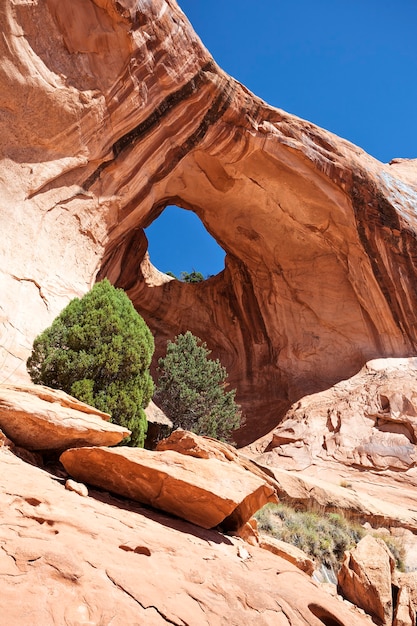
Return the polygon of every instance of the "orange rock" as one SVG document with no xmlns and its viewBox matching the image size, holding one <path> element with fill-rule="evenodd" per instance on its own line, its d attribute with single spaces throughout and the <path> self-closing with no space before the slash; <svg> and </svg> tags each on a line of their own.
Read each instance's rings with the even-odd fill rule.
<svg viewBox="0 0 417 626">
<path fill-rule="evenodd" d="M 0 574 L 2 619 L 9 626 L 51 626 L 95 624 L 163 626 L 167 624 L 214 625 L 298 626 L 328 624 L 343 626 L 369 626 L 369 620 L 322 590 L 305 574 L 283 559 L 255 546 L 248 548 L 251 558 L 244 561 L 237 554 L 241 541 L 144 508 L 137 504 L 92 490 L 88 499 L 68 491 L 50 474 L 25 463 L 6 450 L 0 449 Z"/>
<path fill-rule="evenodd" d="M 259 533 L 257 527 L 257 522 L 255 518 L 251 518 L 251 519 L 232 534 L 239 537 L 249 544 L 255 546 L 259 545 Z"/>
<path fill-rule="evenodd" d="M 106 421 L 109 416 L 69 396 L 63 392 L 36 386 L 9 387 L 2 384 L 0 388 L 0 426 L 8 437 L 17 445 L 30 450 L 60 450 L 70 447 L 89 445 L 116 445 L 129 435 L 131 431 Z"/>
<path fill-rule="evenodd" d="M 260 100 L 216 65 L 174 0 L 156 0 L 136 6 L 131 0 L 20 2 L 1 0 L 2 30 L 0 54 L 8 70 L 0 74 L 4 114 L 0 118 L 1 184 L 1 211 L 2 375 L 13 380 L 26 376 L 24 364 L 35 336 L 46 327 L 73 296 L 85 294 L 98 275 L 126 289 L 156 337 L 155 364 L 167 341 L 186 328 L 204 340 L 226 368 L 248 421 L 235 438 L 245 444 L 270 431 L 294 401 L 355 374 L 369 358 L 416 354 L 417 344 L 416 242 L 417 160 L 382 164 L 349 142 Z M 194 286 L 169 279 L 151 266 L 144 229 L 172 202 L 195 212 L 226 252 L 225 271 Z"/>
<path fill-rule="evenodd" d="M 220 524 L 226 529 L 234 530 L 239 528 L 249 520 L 255 512 L 268 502 L 277 501 L 274 489 L 264 481 L 236 465 L 230 464 L 225 472 L 224 464 L 215 459 L 197 459 L 185 456 L 173 451 L 153 452 L 142 449 L 122 448 L 112 449 L 100 447 L 67 450 L 61 455 L 60 459 L 68 473 L 78 480 L 99 487 L 170 513 L 205 528 L 213 528 Z"/>
<path fill-rule="evenodd" d="M 182 454 L 199 458 L 216 458 L 222 461 L 238 461 L 239 455 L 235 447 L 215 439 L 198 435 L 192 432 L 181 429 L 177 429 L 170 434 L 167 438 L 160 441 L 156 448 L 157 451 L 174 450 Z"/>
<path fill-rule="evenodd" d="M 403 573 L 396 572 L 393 583 L 393 589 L 397 592 L 393 626 L 416 626 L 417 606 L 417 574 L 414 570 L 413 572 Z"/>
<path fill-rule="evenodd" d="M 300 549 L 292 545 L 268 535 L 261 535 L 259 543 L 260 547 L 269 551 L 277 555 L 290 562 L 301 570 L 305 572 L 310 576 L 312 575 L 315 569 L 314 561 L 304 552 Z"/>
<path fill-rule="evenodd" d="M 406 359 L 382 359 L 370 361 L 358 374 L 322 392 L 305 397 L 291 407 L 282 421 L 264 441 L 265 452 L 263 460 L 287 469 L 301 469 L 313 464 L 325 464 L 332 459 L 347 466 L 384 470 L 405 471 L 417 466 L 417 359 L 413 357 Z"/>
<path fill-rule="evenodd" d="M 386 626 L 391 626 L 393 618 L 392 577 L 395 566 L 394 560 L 383 540 L 375 538 L 367 534 L 357 545 L 354 549 L 346 553 L 338 575 L 338 590 L 344 597 L 362 609 L 373 618 L 376 623 Z"/>
<path fill-rule="evenodd" d="M 189 431 L 178 429 L 167 438 L 158 443 L 157 451 L 161 451 L 172 450 L 188 456 L 205 459 L 214 458 L 227 463 L 231 462 L 254 474 L 271 485 L 275 490 L 279 484 L 274 479 L 273 472 L 266 467 L 263 467 L 245 454 L 239 451 L 233 446 L 212 438 L 198 435 Z"/>
<path fill-rule="evenodd" d="M 87 487 L 83 484 L 70 479 L 68 479 L 65 483 L 65 487 L 67 490 L 72 491 L 83 497 L 87 497 L 88 495 L 88 491 Z"/>
</svg>

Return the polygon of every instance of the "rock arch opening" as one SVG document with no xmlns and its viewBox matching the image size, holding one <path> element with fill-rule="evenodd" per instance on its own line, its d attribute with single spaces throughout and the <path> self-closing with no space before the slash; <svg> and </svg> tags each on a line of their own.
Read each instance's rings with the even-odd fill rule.
<svg viewBox="0 0 417 626">
<path fill-rule="evenodd" d="M 180 279 L 186 276 L 200 275 L 204 279 L 219 273 L 224 269 L 225 261 L 225 252 L 208 232 L 199 217 L 193 212 L 170 204 L 150 226 L 145 229 L 145 233 L 148 240 L 148 250 L 151 263 L 161 271 L 165 273 L 170 273 Z M 194 282 L 192 279 L 187 282 Z"/>
</svg>

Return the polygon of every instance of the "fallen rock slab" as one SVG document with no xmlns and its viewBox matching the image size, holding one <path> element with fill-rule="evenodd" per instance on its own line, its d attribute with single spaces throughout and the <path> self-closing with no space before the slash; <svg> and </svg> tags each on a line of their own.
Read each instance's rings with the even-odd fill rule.
<svg viewBox="0 0 417 626">
<path fill-rule="evenodd" d="M 81 446 L 104 445 L 111 446 L 116 445 L 130 435 L 130 430 L 108 422 L 109 416 L 75 399 L 61 391 L 57 391 L 40 386 L 12 386 L 0 385 L 0 427 L 4 433 L 14 444 L 29 450 L 61 450 Z"/>
<path fill-rule="evenodd" d="M 279 485 L 274 476 L 273 469 L 261 465 L 241 452 L 231 445 L 209 437 L 201 436 L 189 431 L 177 429 L 166 438 L 160 441 L 157 446 L 156 450 L 161 451 L 172 450 L 187 456 L 203 459 L 215 458 L 224 463 L 237 465 L 243 469 L 252 473 L 270 484 L 274 490 L 278 489 Z"/>
<path fill-rule="evenodd" d="M 111 449 L 103 447 L 87 447 L 67 450 L 61 455 L 60 459 L 67 472 L 77 480 L 96 486 L 167 512 L 207 529 L 220 525 L 227 530 L 236 530 L 246 523 L 254 513 L 267 503 L 277 501 L 276 493 L 273 487 L 260 478 L 234 464 L 229 464 L 226 472 L 224 463 L 215 458 L 201 459 L 186 456 L 174 451 L 154 452 L 142 449 L 123 448 Z"/>
<path fill-rule="evenodd" d="M 156 448 L 157 451 L 174 450 L 185 455 L 203 459 L 214 458 L 223 461 L 237 461 L 239 454 L 237 450 L 231 445 L 209 437 L 198 435 L 190 431 L 178 429 L 171 433 L 168 437 L 160 441 Z"/>
<path fill-rule="evenodd" d="M 345 557 L 338 575 L 338 589 L 342 596 L 364 610 L 378 624 L 382 626 L 391 626 L 393 617 L 392 578 L 396 563 L 383 540 L 375 538 L 367 534 L 352 551 L 345 553 Z"/>
<path fill-rule="evenodd" d="M 293 545 L 267 535 L 261 535 L 259 541 L 259 547 L 267 550 L 275 554 L 288 561 L 307 574 L 311 576 L 316 568 L 314 561 L 302 550 Z"/>
</svg>

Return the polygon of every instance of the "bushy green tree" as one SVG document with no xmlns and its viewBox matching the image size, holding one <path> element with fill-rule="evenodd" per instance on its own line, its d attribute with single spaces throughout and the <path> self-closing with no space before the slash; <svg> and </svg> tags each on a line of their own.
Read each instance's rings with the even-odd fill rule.
<svg viewBox="0 0 417 626">
<path fill-rule="evenodd" d="M 210 353 L 205 343 L 188 331 L 183 335 L 178 335 L 173 342 L 168 342 L 166 356 L 160 359 L 158 369 L 160 374 L 154 399 L 172 421 L 175 429 L 179 427 L 200 434 L 226 441 L 230 440 L 231 432 L 241 425 L 241 409 L 235 402 L 235 390 L 226 391 L 226 371 L 219 361 L 208 358 Z"/>
<path fill-rule="evenodd" d="M 194 268 L 191 273 L 184 271 L 181 272 L 181 281 L 183 282 L 192 283 L 196 283 L 204 281 L 204 277 L 202 273 L 197 271 Z"/>
<path fill-rule="evenodd" d="M 202 282 L 206 279 L 203 274 L 193 269 L 192 272 L 181 271 L 179 279 L 172 271 L 167 271 L 166 274 L 171 277 L 182 282 L 191 283 L 197 283 Z"/>
<path fill-rule="evenodd" d="M 154 386 L 149 370 L 154 348 L 154 342 L 151 332 L 123 290 L 114 288 L 106 278 L 97 284 L 82 299 L 74 298 L 48 328 L 35 339 L 32 353 L 27 362 L 27 368 L 33 382 L 62 390 L 99 409 L 110 414 L 112 421 L 131 430 L 130 445 L 143 446 L 147 428 L 147 422 L 144 410 L 152 397 Z"/>
</svg>

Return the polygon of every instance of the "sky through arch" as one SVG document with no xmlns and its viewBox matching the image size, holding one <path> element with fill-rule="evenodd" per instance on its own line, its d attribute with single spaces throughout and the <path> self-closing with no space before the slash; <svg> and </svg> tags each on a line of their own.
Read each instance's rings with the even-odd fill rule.
<svg viewBox="0 0 417 626">
<path fill-rule="evenodd" d="M 396 157 L 417 158 L 417 117 L 415 113 L 417 97 L 417 0 L 405 0 L 395 3 L 390 0 L 352 0 L 348 3 L 329 0 L 262 0 L 256 4 L 248 0 L 177 0 L 203 42 L 221 67 L 270 104 L 310 121 L 354 143 L 379 160 L 387 162 Z M 182 212 L 174 218 L 167 214 L 155 221 L 146 232 L 151 238 L 151 261 L 162 271 L 180 272 L 195 269 L 205 274 L 217 274 L 224 262 L 203 239 L 211 240 L 198 218 L 189 212 Z M 181 250 L 172 251 L 173 230 L 177 227 L 185 233 Z"/>
<path fill-rule="evenodd" d="M 198 216 L 191 211 L 185 210 L 175 206 L 168 206 L 163 212 L 145 231 L 149 244 L 149 253 L 152 264 L 163 272 L 171 272 L 179 278 L 182 271 L 190 273 L 194 270 L 202 273 L 205 278 L 218 273 L 224 269 L 224 261 L 225 253 L 205 228 Z"/>
</svg>

